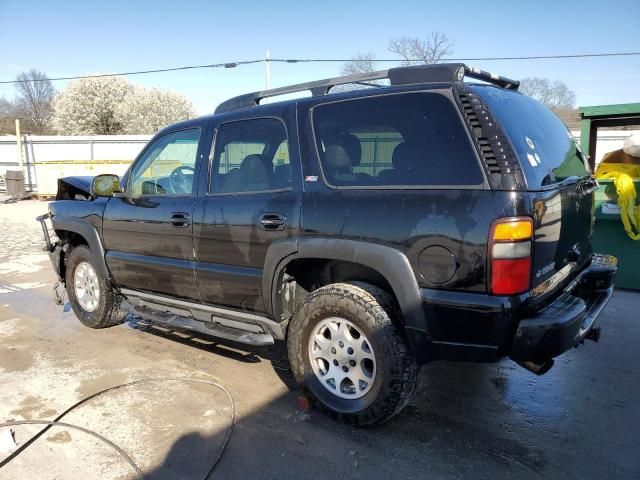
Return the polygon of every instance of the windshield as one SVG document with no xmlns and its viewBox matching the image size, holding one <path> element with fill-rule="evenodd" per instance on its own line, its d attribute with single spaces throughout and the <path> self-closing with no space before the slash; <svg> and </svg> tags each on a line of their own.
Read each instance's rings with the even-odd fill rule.
<svg viewBox="0 0 640 480">
<path fill-rule="evenodd" d="M 576 141 L 561 120 L 550 110 L 539 102 L 519 93 L 507 91 L 490 86 L 474 85 L 472 89 L 488 106 L 505 131 L 518 157 L 530 189 L 551 185 L 571 177 L 583 177 L 589 174 L 588 167 Z"/>
</svg>

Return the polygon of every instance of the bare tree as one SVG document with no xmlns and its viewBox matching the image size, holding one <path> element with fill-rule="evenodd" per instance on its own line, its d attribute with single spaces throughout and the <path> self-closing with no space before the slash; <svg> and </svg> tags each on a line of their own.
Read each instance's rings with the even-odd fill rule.
<svg viewBox="0 0 640 480">
<path fill-rule="evenodd" d="M 0 99 L 0 134 L 13 134 L 15 131 L 15 126 L 14 122 L 16 115 L 16 109 L 14 104 L 3 96 Z"/>
<path fill-rule="evenodd" d="M 355 74 L 372 72 L 377 69 L 377 63 L 375 60 L 375 56 L 371 53 L 358 54 L 354 55 L 350 61 L 342 65 L 341 72 L 344 75 L 353 75 Z"/>
<path fill-rule="evenodd" d="M 389 43 L 388 47 L 389 51 L 396 54 L 401 57 L 400 61 L 402 65 L 430 64 L 439 62 L 444 57 L 453 54 L 453 44 L 447 36 L 448 35 L 438 32 L 432 32 L 427 39 L 424 40 L 417 37 L 403 37 L 392 39 Z M 377 63 L 372 53 L 360 53 L 353 56 L 351 60 L 343 64 L 341 70 L 342 74 L 347 75 L 361 73 L 374 72 L 377 68 Z"/>
<path fill-rule="evenodd" d="M 374 54 L 370 53 L 360 53 L 353 55 L 351 60 L 343 64 L 341 68 L 341 73 L 344 75 L 351 75 L 374 72 L 378 69 Z M 332 90 L 332 92 L 343 92 L 351 90 L 356 90 L 374 87 L 377 85 L 383 85 L 385 81 L 379 80 L 349 84 L 335 86 Z"/>
<path fill-rule="evenodd" d="M 453 54 L 453 44 L 446 34 L 438 32 L 431 32 L 429 36 L 424 40 L 417 37 L 403 37 L 391 39 L 388 47 L 389 51 L 398 55 L 402 58 L 402 64 L 407 65 L 430 64 L 437 63 L 444 57 Z"/>
<path fill-rule="evenodd" d="M 536 77 L 532 78 L 525 78 L 520 81 L 520 86 L 519 90 L 523 93 L 539 101 L 548 107 L 553 109 L 568 108 L 573 108 L 575 101 L 575 94 L 563 81 L 550 81 L 549 79 Z"/>
<path fill-rule="evenodd" d="M 32 69 L 27 72 L 23 72 L 18 75 L 16 79 L 17 100 L 16 104 L 21 113 L 33 123 L 33 127 L 34 133 L 40 133 L 46 130 L 52 113 L 52 101 L 55 94 L 55 89 L 45 73 Z"/>
</svg>

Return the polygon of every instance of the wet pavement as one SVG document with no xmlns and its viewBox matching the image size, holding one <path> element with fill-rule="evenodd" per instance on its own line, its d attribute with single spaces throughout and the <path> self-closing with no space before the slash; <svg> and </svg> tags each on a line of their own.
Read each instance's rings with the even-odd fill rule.
<svg viewBox="0 0 640 480">
<path fill-rule="evenodd" d="M 287 388 L 291 380 L 281 348 L 253 350 L 149 326 L 133 321 L 111 329 L 97 331 L 84 328 L 72 315 L 53 304 L 50 286 L 54 278 L 47 255 L 40 251 L 39 229 L 33 218 L 47 209 L 44 203 L 24 202 L 0 207 L 0 420 L 51 419 L 85 396 L 108 387 L 140 379 L 155 380 L 107 393 L 74 410 L 64 421 L 94 430 L 120 445 L 150 478 L 203 478 L 223 443 L 232 409 L 224 393 L 208 384 L 171 380 L 176 377 L 222 383 L 237 403 L 237 425 L 222 459 L 211 478 L 472 478 L 476 479 L 595 478 L 620 479 L 640 478 L 640 373 L 638 346 L 640 339 L 640 293 L 617 291 L 602 315 L 603 336 L 598 344 L 591 343 L 562 355 L 548 374 L 539 378 L 508 361 L 492 365 L 436 362 L 423 368 L 417 394 L 406 410 L 385 425 L 366 429 L 343 426 L 314 411 L 307 414 L 297 410 L 298 391 Z M 0 472 L 0 479 L 28 478 L 111 479 L 135 478 L 129 466 L 112 450 L 81 432 L 57 427 L 52 429 Z M 41 427 L 14 427 L 17 442 L 23 442 Z"/>
</svg>

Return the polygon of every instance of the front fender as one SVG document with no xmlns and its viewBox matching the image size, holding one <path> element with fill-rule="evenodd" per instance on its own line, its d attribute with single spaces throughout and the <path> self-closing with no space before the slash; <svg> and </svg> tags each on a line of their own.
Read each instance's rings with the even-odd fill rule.
<svg viewBox="0 0 640 480">
<path fill-rule="evenodd" d="M 105 251 L 99 231 L 102 224 L 102 215 L 107 201 L 82 202 L 67 200 L 52 202 L 49 206 L 51 223 L 53 228 L 56 232 L 72 232 L 82 237 L 86 242 L 92 254 L 94 267 L 97 273 L 101 275 L 105 278 L 111 279 L 105 260 Z"/>
</svg>

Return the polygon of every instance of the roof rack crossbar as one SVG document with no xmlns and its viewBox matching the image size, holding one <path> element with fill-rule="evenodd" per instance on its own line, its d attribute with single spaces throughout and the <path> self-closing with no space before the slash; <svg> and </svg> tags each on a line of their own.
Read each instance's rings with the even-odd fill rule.
<svg viewBox="0 0 640 480">
<path fill-rule="evenodd" d="M 234 97 L 220 104 L 215 111 L 216 114 L 227 112 L 242 108 L 259 105 L 260 101 L 266 98 L 300 92 L 310 91 L 313 96 L 327 95 L 334 86 L 347 84 L 374 85 L 366 82 L 384 79 L 389 79 L 391 85 L 402 85 L 433 82 L 447 82 L 462 81 L 465 76 L 495 84 L 507 89 L 517 90 L 520 82 L 500 76 L 459 63 L 444 63 L 438 64 L 401 67 L 332 78 L 303 83 L 250 93 Z"/>
<path fill-rule="evenodd" d="M 465 65 L 465 76 L 475 79 L 484 81 L 495 84 L 502 87 L 506 89 L 518 90 L 520 83 L 519 81 L 511 79 L 510 78 L 498 75 L 482 70 L 473 67 L 469 67 Z"/>
</svg>

